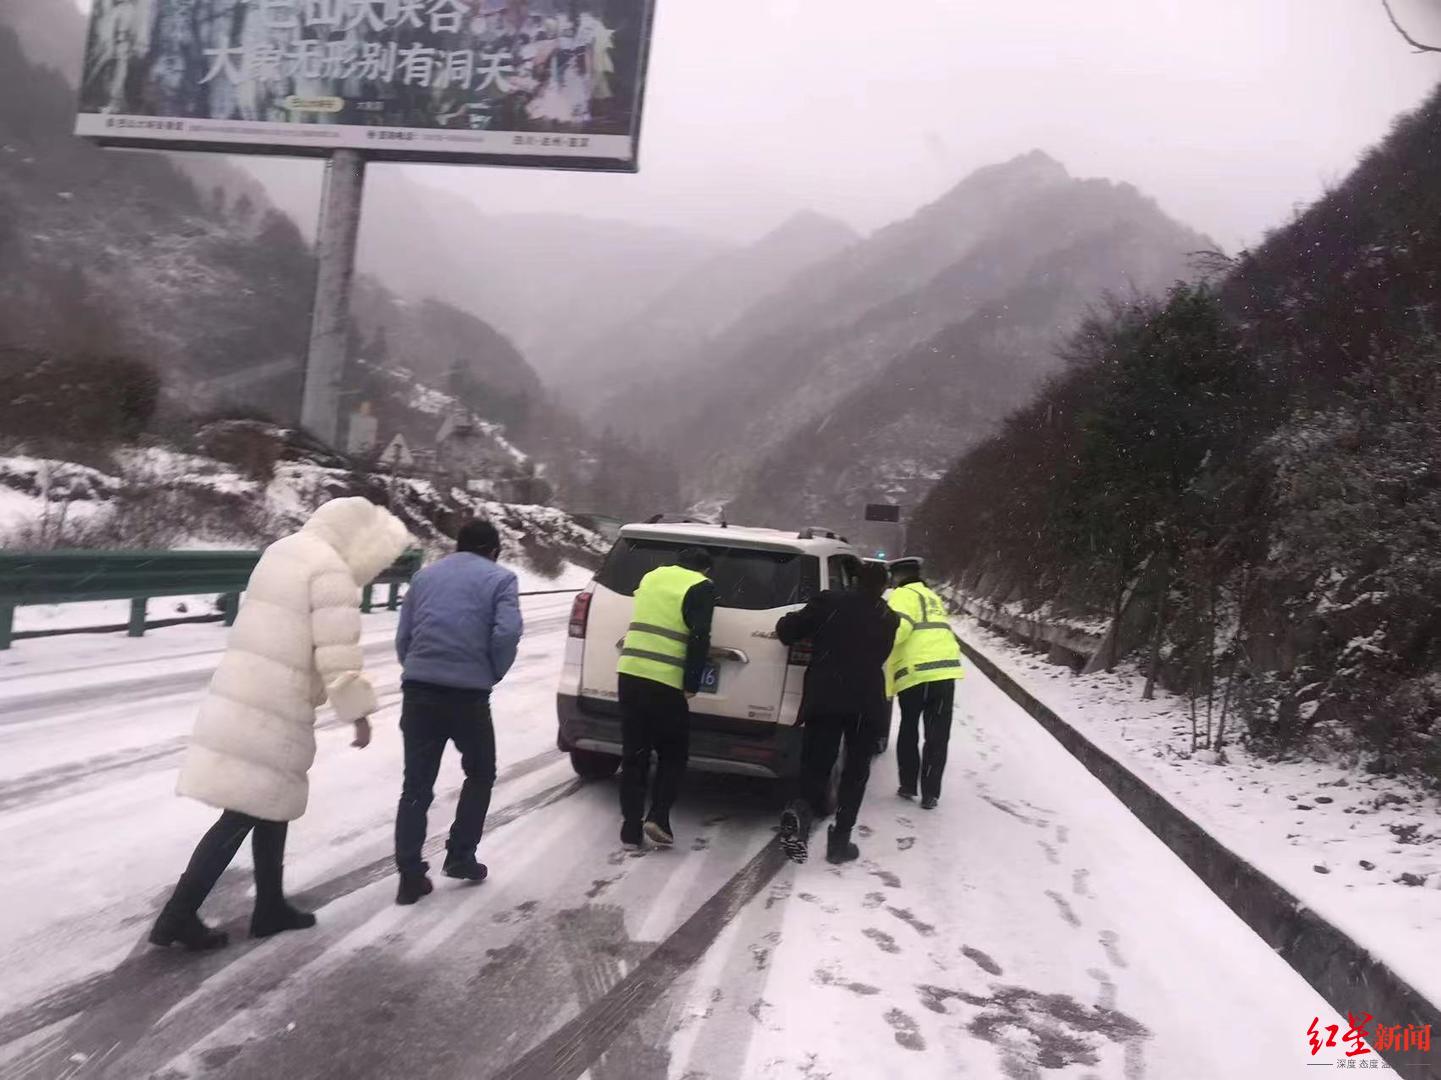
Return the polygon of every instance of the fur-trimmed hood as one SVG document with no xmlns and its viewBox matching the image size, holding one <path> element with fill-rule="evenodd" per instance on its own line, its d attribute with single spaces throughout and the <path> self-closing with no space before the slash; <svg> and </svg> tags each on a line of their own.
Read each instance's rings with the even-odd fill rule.
<svg viewBox="0 0 1441 1080">
<path fill-rule="evenodd" d="M 302 528 L 302 532 L 316 534 L 334 549 L 350 568 L 357 584 L 362 587 L 370 583 L 402 554 L 410 541 L 410 535 L 404 524 L 394 514 L 362 497 L 345 497 L 331 500 L 320 506 Z"/>
</svg>

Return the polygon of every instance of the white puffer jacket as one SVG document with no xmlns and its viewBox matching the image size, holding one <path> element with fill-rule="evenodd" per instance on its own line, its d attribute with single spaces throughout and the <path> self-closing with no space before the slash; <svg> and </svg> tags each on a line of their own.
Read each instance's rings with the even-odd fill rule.
<svg viewBox="0 0 1441 1080">
<path fill-rule="evenodd" d="M 177 792 L 218 808 L 236 810 L 268 821 L 292 821 L 305 812 L 308 796 L 307 772 L 315 756 L 315 709 L 328 698 L 340 720 L 355 721 L 376 709 L 375 692 L 362 674 L 360 591 L 405 550 L 410 538 L 402 521 L 362 497 L 335 499 L 321 506 L 299 532 L 280 539 L 262 552 L 201 710 L 181 770 Z"/>
</svg>

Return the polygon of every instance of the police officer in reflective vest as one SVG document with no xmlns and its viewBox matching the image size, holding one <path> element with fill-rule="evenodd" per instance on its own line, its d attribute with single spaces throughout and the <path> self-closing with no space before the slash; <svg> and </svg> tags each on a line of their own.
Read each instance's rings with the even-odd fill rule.
<svg viewBox="0 0 1441 1080">
<path fill-rule="evenodd" d="M 956 681 L 963 675 L 958 642 L 950 626 L 942 599 L 921 581 L 921 560 L 908 558 L 892 564 L 892 591 L 888 604 L 901 617 L 889 670 L 902 711 L 896 749 L 900 784 L 898 795 L 910 799 L 920 795 L 923 809 L 934 809 L 938 802 L 947 754 Z M 924 749 L 917 747 L 922 726 L 924 730 Z"/>
<path fill-rule="evenodd" d="M 623 749 L 621 786 L 622 844 L 629 849 L 641 848 L 644 837 L 659 846 L 670 847 L 675 843 L 669 816 L 687 766 L 689 739 L 689 701 L 699 690 L 710 647 L 711 623 L 716 600 L 715 588 L 709 577 L 713 562 L 706 551 L 693 547 L 679 553 L 676 565 L 661 567 L 645 575 L 636 590 L 632 617 L 617 666 Z M 658 759 L 649 812 L 645 808 L 652 752 Z"/>
</svg>

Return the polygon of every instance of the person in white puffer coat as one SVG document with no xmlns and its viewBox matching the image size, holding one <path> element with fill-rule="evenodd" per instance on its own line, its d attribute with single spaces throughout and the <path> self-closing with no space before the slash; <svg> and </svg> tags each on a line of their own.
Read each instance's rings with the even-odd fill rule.
<svg viewBox="0 0 1441 1080">
<path fill-rule="evenodd" d="M 203 838 L 149 935 L 153 944 L 200 950 L 224 946 L 227 936 L 202 922 L 198 910 L 248 834 L 252 838 L 257 896 L 250 931 L 255 938 L 315 925 L 315 916 L 291 907 L 283 893 L 283 860 L 287 823 L 303 815 L 308 801 L 308 771 L 315 755 L 315 710 L 328 699 L 339 719 L 356 725 L 355 747 L 366 747 L 370 738 L 368 718 L 377 705 L 374 691 L 362 672 L 360 591 L 402 554 L 411 539 L 405 525 L 389 511 L 360 497 L 334 499 L 321 506 L 300 530 L 266 547 L 250 578 L 239 613 L 201 708 L 182 766 L 177 792 L 224 811 Z"/>
</svg>

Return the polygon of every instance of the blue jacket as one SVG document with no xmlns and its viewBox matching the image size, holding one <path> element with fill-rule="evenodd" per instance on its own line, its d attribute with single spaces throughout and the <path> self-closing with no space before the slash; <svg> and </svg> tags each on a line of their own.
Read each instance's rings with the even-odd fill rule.
<svg viewBox="0 0 1441 1080">
<path fill-rule="evenodd" d="M 403 604 L 396 640 L 397 655 L 403 666 L 403 679 L 459 689 L 490 690 L 501 680 L 513 664 L 523 629 L 516 575 L 480 555 L 456 552 L 423 569 L 412 580 Z"/>
</svg>

